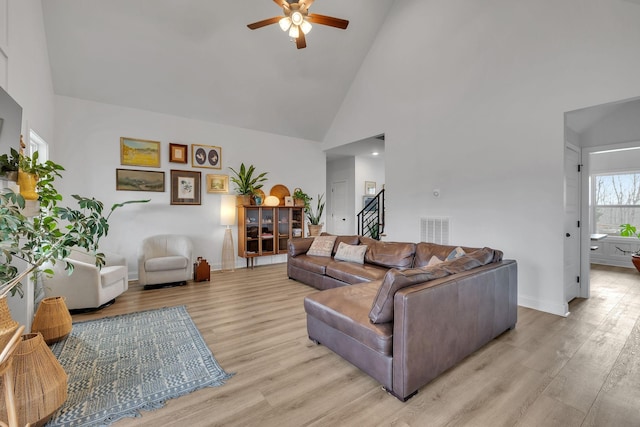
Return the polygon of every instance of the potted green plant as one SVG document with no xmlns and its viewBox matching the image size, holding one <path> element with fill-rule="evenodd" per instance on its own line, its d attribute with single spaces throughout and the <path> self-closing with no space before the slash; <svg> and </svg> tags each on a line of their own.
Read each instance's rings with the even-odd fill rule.
<svg viewBox="0 0 640 427">
<path fill-rule="evenodd" d="M 300 206 L 305 207 L 306 210 L 309 206 L 309 201 L 311 200 L 311 196 L 310 198 L 307 193 L 303 192 L 300 188 L 295 188 L 294 191 L 293 195 L 294 203 L 295 206 Z"/>
<path fill-rule="evenodd" d="M 55 178 L 60 176 L 59 171 L 64 170 L 62 166 L 50 161 L 37 167 L 30 163 L 34 159 L 29 159 L 31 171 L 35 171 L 40 178 L 38 185 L 39 206 L 32 217 L 25 216 L 25 197 L 10 190 L 0 194 L 0 298 L 22 292 L 19 286 L 20 282 L 46 262 L 60 260 L 68 256 L 72 248 L 79 247 L 96 254 L 97 265 L 105 264 L 104 254 L 97 253 L 100 238 L 107 235 L 109 228 L 108 220 L 115 209 L 131 203 L 144 203 L 150 200 L 137 200 L 114 204 L 105 216 L 103 203 L 95 199 L 73 195 L 79 208 L 59 206 L 63 199 L 53 185 Z M 14 258 L 25 261 L 28 265 L 21 273 L 13 262 Z M 71 264 L 66 264 L 68 270 L 73 268 Z M 46 274 L 54 274 L 50 269 Z"/>
<path fill-rule="evenodd" d="M 4 154 L 0 155 L 0 176 L 4 177 L 9 181 L 18 181 L 19 159 L 20 155 L 19 155 L 18 151 L 12 148 L 10 151 L 10 154 Z"/>
<path fill-rule="evenodd" d="M 630 224 L 620 224 L 620 235 L 624 237 L 636 237 L 640 239 L 640 232 L 638 232 L 637 227 Z M 625 253 L 631 253 L 631 257 L 632 262 L 638 271 L 640 272 L 640 250 L 636 251 L 631 251 L 631 252 L 623 250 L 620 248 L 616 248 Z"/>
<path fill-rule="evenodd" d="M 56 177 L 61 177 L 60 172 L 64 170 L 62 166 L 51 161 L 39 162 L 39 154 L 37 150 L 32 157 L 20 154 L 18 162 L 18 183 L 20 187 L 20 192 L 26 200 L 37 200 L 41 192 L 50 190 L 50 185 Z"/>
<path fill-rule="evenodd" d="M 238 172 L 229 166 L 229 168 L 235 176 L 231 176 L 230 179 L 235 185 L 235 190 L 239 196 L 238 201 L 238 205 L 250 205 L 251 197 L 254 193 L 254 191 L 263 187 L 262 183 L 267 180 L 266 176 L 268 172 L 264 172 L 259 174 L 254 177 L 255 167 L 251 164 L 247 169 L 244 164 L 242 162 Z"/>
<path fill-rule="evenodd" d="M 308 220 L 309 220 L 308 227 L 310 236 L 318 236 L 322 229 L 323 225 L 320 221 L 324 210 L 325 204 L 324 199 L 324 193 L 318 196 L 316 209 L 315 212 L 309 203 L 305 208 L 305 212 Z"/>
</svg>

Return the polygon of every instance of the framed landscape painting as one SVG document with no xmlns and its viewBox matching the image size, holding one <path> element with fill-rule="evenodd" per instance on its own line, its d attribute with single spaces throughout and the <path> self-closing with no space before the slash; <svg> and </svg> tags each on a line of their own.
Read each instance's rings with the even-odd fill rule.
<svg viewBox="0 0 640 427">
<path fill-rule="evenodd" d="M 155 141 L 129 138 L 125 137 L 120 137 L 120 146 L 121 164 L 131 166 L 160 167 L 160 141 Z"/>
<path fill-rule="evenodd" d="M 178 170 L 171 170 L 171 205 L 201 205 L 201 172 Z"/>
<path fill-rule="evenodd" d="M 206 168 L 221 169 L 222 161 L 221 147 L 195 144 L 192 144 L 191 148 L 192 152 L 192 167 Z"/>
<path fill-rule="evenodd" d="M 165 171 L 159 171 L 136 170 L 128 169 L 116 169 L 116 190 L 121 191 L 140 191 L 161 192 L 165 192 Z"/>
<path fill-rule="evenodd" d="M 207 193 L 227 193 L 229 186 L 229 175 L 206 174 L 206 179 Z"/>
</svg>

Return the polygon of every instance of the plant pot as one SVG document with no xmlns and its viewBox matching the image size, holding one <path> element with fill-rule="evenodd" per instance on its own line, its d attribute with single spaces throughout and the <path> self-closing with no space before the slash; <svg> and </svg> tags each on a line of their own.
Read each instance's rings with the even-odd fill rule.
<svg viewBox="0 0 640 427">
<path fill-rule="evenodd" d="M 322 230 L 323 224 L 324 223 L 315 225 L 308 223 L 308 235 L 311 237 L 319 236 L 320 235 Z"/>
<path fill-rule="evenodd" d="M 638 271 L 639 273 L 640 271 L 640 255 L 632 255 L 632 259 L 631 257 L 632 262 Z"/>
<path fill-rule="evenodd" d="M 38 181 L 38 177 L 34 174 L 24 172 L 20 170 L 18 173 L 18 184 L 20 187 L 20 193 L 25 200 L 38 200 L 38 194 L 36 191 L 36 186 Z"/>
<path fill-rule="evenodd" d="M 250 205 L 251 203 L 251 195 L 237 195 L 236 198 L 236 205 L 239 206 L 243 206 Z"/>
<path fill-rule="evenodd" d="M 70 333 L 72 329 L 72 318 L 66 305 L 64 297 L 51 297 L 42 299 L 39 305 L 34 318 L 32 326 L 32 331 L 41 333 L 46 343 L 50 345 L 67 337 Z"/>
<path fill-rule="evenodd" d="M 49 420 L 57 409 L 61 407 L 67 397 L 67 375 L 55 356 L 46 344 L 41 334 L 31 333 L 22 336 L 13 355 L 12 368 L 16 411 L 18 416 L 18 425 L 22 426 L 28 423 L 35 426 L 42 426 Z M 0 408 L 0 419 L 7 420 L 6 408 L 4 404 Z M 4 386 L 0 390 L 0 401 L 4 401 Z"/>
</svg>

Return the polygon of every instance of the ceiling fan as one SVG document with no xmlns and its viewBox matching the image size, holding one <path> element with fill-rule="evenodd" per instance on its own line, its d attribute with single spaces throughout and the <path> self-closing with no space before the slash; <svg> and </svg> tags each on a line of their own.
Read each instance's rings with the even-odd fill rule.
<svg viewBox="0 0 640 427">
<path fill-rule="evenodd" d="M 308 11 L 309 7 L 314 3 L 314 0 L 300 0 L 296 1 L 278 0 L 272 0 L 282 8 L 284 13 L 284 17 L 278 16 L 246 25 L 253 30 L 272 24 L 278 23 L 283 31 L 288 31 L 289 37 L 296 40 L 296 47 L 299 49 L 306 47 L 306 40 L 305 36 L 311 29 L 311 23 L 329 26 L 341 29 L 346 29 L 349 23 L 348 20 L 341 19 L 328 16 L 310 13 Z"/>
</svg>

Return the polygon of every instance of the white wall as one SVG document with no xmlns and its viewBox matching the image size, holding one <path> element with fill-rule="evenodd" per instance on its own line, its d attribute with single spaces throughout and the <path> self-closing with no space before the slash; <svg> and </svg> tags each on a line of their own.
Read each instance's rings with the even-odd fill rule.
<svg viewBox="0 0 640 427">
<path fill-rule="evenodd" d="M 230 174 L 229 165 L 237 170 L 242 162 L 255 165 L 258 172 L 268 172 L 268 180 L 263 189 L 267 195 L 275 184 L 284 184 L 293 192 L 294 187 L 300 187 L 310 195 L 325 192 L 325 157 L 319 143 L 111 105 L 56 96 L 56 126 L 55 137 L 58 143 L 52 157 L 67 169 L 59 188 L 68 204 L 72 202 L 68 195 L 75 194 L 94 197 L 104 202 L 107 208 L 116 202 L 149 198 L 152 202 L 142 205 L 130 205 L 116 211 L 111 218 L 109 235 L 101 243 L 101 249 L 119 252 L 128 258 L 130 279 L 137 278 L 136 254 L 139 243 L 143 237 L 163 233 L 187 234 L 194 242 L 196 256 L 203 256 L 214 269 L 220 268 L 224 228 L 219 225 L 221 195 L 202 193 L 200 206 L 182 206 L 170 205 L 170 169 L 201 171 L 204 184 L 206 174 Z M 168 162 L 169 142 L 183 144 L 199 144 L 220 146 L 222 150 L 222 170 L 193 168 L 189 165 Z M 120 140 L 121 136 L 161 141 L 161 169 L 120 166 Z M 115 172 L 117 168 L 165 170 L 165 193 L 122 191 L 115 191 Z M 257 265 L 287 261 L 283 256 L 258 258 Z M 238 267 L 245 265 L 243 259 L 237 258 Z M 237 246 L 237 230 L 233 229 L 234 241 Z"/>
<path fill-rule="evenodd" d="M 507 258 L 517 259 L 519 267 L 519 304 L 562 315 L 567 312 L 563 289 L 563 172 L 564 112 L 640 95 L 640 81 L 636 76 L 640 65 L 640 5 L 618 0 L 510 1 L 477 2 L 472 0 L 396 1 L 351 87 L 322 146 L 327 149 L 376 134 L 385 134 L 388 240 L 419 240 L 419 217 L 437 214 L 452 217 L 452 242 L 473 246 L 492 246 L 503 250 Z M 424 197 L 424 189 L 440 188 L 441 198 Z"/>
<path fill-rule="evenodd" d="M 0 33 L 7 34 L 6 51 L 7 55 L 6 72 L 6 90 L 22 107 L 22 135 L 28 135 L 31 127 L 53 146 L 55 142 L 53 137 L 54 117 L 54 98 L 42 15 L 41 0 L 8 0 L 7 7 L 7 28 L 0 28 Z M 23 283 L 26 296 L 10 298 L 9 303 L 13 318 L 30 330 L 34 309 L 34 302 L 32 284 Z M 19 141 L 16 141 L 14 147 L 19 149 Z M 0 7 L 4 6 L 5 2 L 0 2 Z"/>
</svg>

